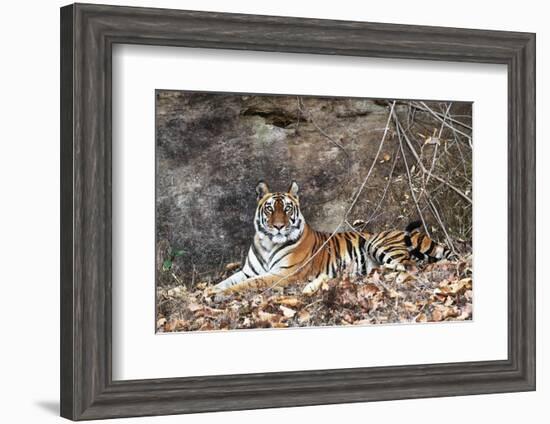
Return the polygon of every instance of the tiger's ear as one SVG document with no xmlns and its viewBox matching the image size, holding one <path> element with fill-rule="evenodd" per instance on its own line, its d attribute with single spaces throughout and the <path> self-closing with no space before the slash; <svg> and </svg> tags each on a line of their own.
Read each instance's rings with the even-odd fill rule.
<svg viewBox="0 0 550 424">
<path fill-rule="evenodd" d="M 256 187 L 257 201 L 261 200 L 264 196 L 270 192 L 268 187 L 266 183 L 263 181 L 259 181 Z"/>
<path fill-rule="evenodd" d="M 297 198 L 299 197 L 298 195 L 299 187 L 296 181 L 293 180 L 288 189 L 288 193 Z"/>
</svg>

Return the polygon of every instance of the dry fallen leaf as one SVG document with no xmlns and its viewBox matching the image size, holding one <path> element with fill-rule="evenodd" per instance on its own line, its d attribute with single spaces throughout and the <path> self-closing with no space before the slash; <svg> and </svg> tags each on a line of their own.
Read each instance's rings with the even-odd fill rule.
<svg viewBox="0 0 550 424">
<path fill-rule="evenodd" d="M 384 274 L 385 280 L 389 281 L 390 280 L 395 280 L 397 277 L 399 273 L 400 272 L 389 272 L 389 273 Z"/>
<path fill-rule="evenodd" d="M 388 292 L 388 296 L 393 299 L 396 298 L 398 298 L 400 296 L 399 292 L 398 292 L 394 289 L 390 287 L 387 291 Z"/>
<path fill-rule="evenodd" d="M 188 304 L 188 308 L 191 312 L 195 312 L 203 308 L 203 306 L 202 306 L 197 303 L 190 303 Z"/>
<path fill-rule="evenodd" d="M 438 137 L 434 137 L 431 136 L 427 137 L 424 144 L 427 145 L 431 144 L 440 145 L 441 141 L 442 140 Z"/>
<path fill-rule="evenodd" d="M 346 311 L 343 316 L 343 319 L 348 323 L 353 324 L 355 322 L 355 318 L 353 316 L 350 312 L 351 311 Z"/>
<path fill-rule="evenodd" d="M 166 322 L 167 321 L 165 317 L 162 317 L 157 320 L 157 329 L 161 328 L 162 327 L 163 327 Z"/>
<path fill-rule="evenodd" d="M 288 323 L 284 322 L 276 321 L 278 322 L 272 322 L 271 324 L 273 328 L 284 328 L 288 327 Z"/>
<path fill-rule="evenodd" d="M 298 312 L 298 320 L 301 324 L 302 323 L 309 321 L 311 316 L 308 310 L 306 309 L 302 309 L 302 310 Z"/>
<path fill-rule="evenodd" d="M 442 293 L 447 294 L 457 294 L 472 288 L 472 278 L 466 278 L 460 280 L 456 282 L 451 283 L 445 282 L 445 284 L 440 284 L 440 289 Z"/>
<path fill-rule="evenodd" d="M 234 262 L 226 264 L 225 269 L 225 270 L 229 271 L 233 271 L 241 267 L 241 263 L 239 262 Z"/>
<path fill-rule="evenodd" d="M 225 313 L 225 311 L 221 309 L 217 309 L 205 306 L 202 310 L 204 316 L 207 317 L 213 317 L 221 315 Z"/>
<path fill-rule="evenodd" d="M 255 295 L 251 300 L 251 305 L 254 307 L 265 307 L 264 300 L 263 296 L 258 294 L 259 295 Z"/>
<path fill-rule="evenodd" d="M 173 297 L 181 297 L 185 295 L 186 295 L 186 288 L 183 286 L 177 286 L 173 288 L 172 288 L 167 291 L 168 296 Z"/>
<path fill-rule="evenodd" d="M 403 302 L 403 306 L 406 311 L 413 313 L 417 311 L 417 305 L 411 302 Z"/>
<path fill-rule="evenodd" d="M 355 290 L 347 289 L 349 290 L 343 290 L 339 291 L 336 299 L 338 303 L 345 307 L 354 307 L 358 302 L 358 298 L 357 298 Z"/>
<path fill-rule="evenodd" d="M 438 322 L 443 320 L 444 316 L 443 317 L 443 312 L 439 309 L 435 309 L 432 313 L 432 320 Z"/>
<path fill-rule="evenodd" d="M 272 313 L 267 312 L 260 310 L 258 312 L 258 316 L 261 320 L 270 322 L 271 321 L 275 319 L 276 319 L 277 315 Z"/>
<path fill-rule="evenodd" d="M 284 297 L 280 297 L 273 299 L 274 302 L 283 305 L 288 306 L 292 306 L 294 307 L 301 303 L 300 300 L 296 297 L 282 296 Z"/>
<path fill-rule="evenodd" d="M 454 302 L 454 298 L 450 296 L 448 296 L 445 301 L 444 304 L 445 306 L 449 306 L 453 304 Z"/>
<path fill-rule="evenodd" d="M 444 320 L 448 318 L 453 318 L 458 316 L 458 309 L 455 305 L 450 307 L 443 305 L 439 304 L 434 306 L 434 310 L 432 312 L 432 317 L 433 321 L 440 321 Z"/>
<path fill-rule="evenodd" d="M 379 292 L 380 292 L 380 290 L 376 285 L 371 283 L 367 283 L 359 288 L 357 293 L 361 296 L 368 297 L 366 298 L 372 297 Z"/>
<path fill-rule="evenodd" d="M 346 290 L 353 290 L 354 286 L 355 288 L 355 283 L 352 283 L 352 282 L 349 275 L 347 274 L 345 274 L 340 280 L 337 284 L 341 289 Z"/>
<path fill-rule="evenodd" d="M 292 309 L 282 305 L 278 306 L 283 313 L 283 315 L 287 318 L 293 318 L 296 313 L 296 311 Z"/>
<path fill-rule="evenodd" d="M 466 303 L 462 309 L 460 315 L 455 318 L 458 320 L 464 320 L 468 319 L 472 317 L 472 304 L 470 303 Z"/>
<path fill-rule="evenodd" d="M 397 278 L 396 276 L 395 281 L 397 284 L 401 284 L 407 281 L 412 280 L 415 278 L 410 274 L 407 272 L 403 271 L 403 272 L 398 273 Z"/>
<path fill-rule="evenodd" d="M 173 319 L 175 320 L 167 321 L 164 325 L 164 326 L 163 330 L 166 332 L 170 332 L 178 330 L 181 330 L 185 325 L 185 321 L 184 321 L 180 319 Z"/>
<path fill-rule="evenodd" d="M 215 328 L 213 324 L 209 321 L 207 321 L 198 329 L 201 331 L 207 331 L 214 330 Z"/>
</svg>

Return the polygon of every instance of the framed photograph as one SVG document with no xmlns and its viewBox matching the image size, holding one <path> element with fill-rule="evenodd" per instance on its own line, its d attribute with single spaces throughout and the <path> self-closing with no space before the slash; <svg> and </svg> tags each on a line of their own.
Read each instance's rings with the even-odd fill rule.
<svg viewBox="0 0 550 424">
<path fill-rule="evenodd" d="M 61 8 L 61 415 L 78 420 L 535 390 L 535 34 L 80 4 Z"/>
</svg>

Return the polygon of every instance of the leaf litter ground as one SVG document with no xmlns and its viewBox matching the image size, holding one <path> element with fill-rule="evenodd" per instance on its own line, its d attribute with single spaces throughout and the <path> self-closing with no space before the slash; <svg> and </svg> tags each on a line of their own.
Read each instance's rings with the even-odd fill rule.
<svg viewBox="0 0 550 424">
<path fill-rule="evenodd" d="M 202 331 L 262 328 L 278 328 L 428 322 L 472 320 L 472 259 L 470 255 L 453 261 L 443 261 L 418 267 L 411 267 L 405 272 L 396 272 L 384 269 L 376 269 L 367 276 L 345 276 L 324 281 L 318 291 L 309 295 L 301 293 L 306 283 L 277 287 L 264 291 L 250 291 L 225 295 L 213 294 L 211 284 L 201 282 L 192 288 L 181 285 L 157 287 L 157 332 Z M 235 264 L 229 264 L 229 268 L 235 268 Z"/>
</svg>

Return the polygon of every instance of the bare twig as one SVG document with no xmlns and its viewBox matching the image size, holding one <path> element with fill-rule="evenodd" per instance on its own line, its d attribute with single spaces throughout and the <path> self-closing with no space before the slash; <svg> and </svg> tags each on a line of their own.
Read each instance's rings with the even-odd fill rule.
<svg viewBox="0 0 550 424">
<path fill-rule="evenodd" d="M 173 277 L 178 283 L 179 284 L 181 285 L 182 283 L 180 279 L 178 278 L 174 272 L 171 273 L 171 274 Z"/>
</svg>

